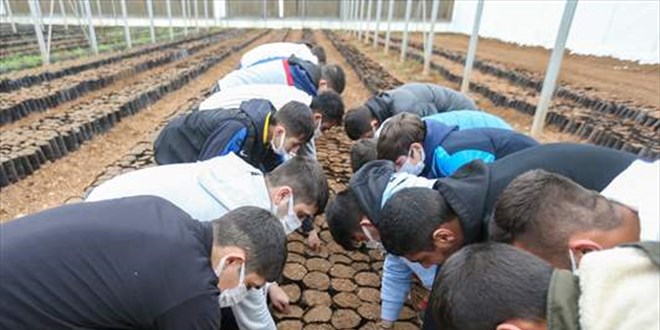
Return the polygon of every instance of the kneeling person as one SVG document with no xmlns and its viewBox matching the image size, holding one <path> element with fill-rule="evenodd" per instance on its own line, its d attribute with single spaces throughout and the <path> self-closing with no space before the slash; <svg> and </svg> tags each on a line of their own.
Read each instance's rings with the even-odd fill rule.
<svg viewBox="0 0 660 330">
<path fill-rule="evenodd" d="M 220 325 L 220 308 L 236 301 L 228 293 L 239 291 L 241 295 L 281 276 L 287 253 L 285 235 L 279 222 L 269 212 L 253 207 L 245 207 L 234 210 L 215 220 L 204 223 L 195 220 L 171 203 L 158 197 L 143 196 L 92 203 L 66 205 L 14 220 L 0 226 L 0 280 L 0 329 L 60 329 L 83 328 L 108 329 L 218 329 Z"/>
</svg>

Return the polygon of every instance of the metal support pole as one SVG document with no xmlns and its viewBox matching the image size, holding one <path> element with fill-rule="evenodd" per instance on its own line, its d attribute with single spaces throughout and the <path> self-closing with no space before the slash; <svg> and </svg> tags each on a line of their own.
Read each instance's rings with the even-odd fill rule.
<svg viewBox="0 0 660 330">
<path fill-rule="evenodd" d="M 208 0 L 204 0 L 204 23 L 205 29 L 209 30 L 208 17 Z"/>
<path fill-rule="evenodd" d="M 150 22 L 150 32 L 151 42 L 154 43 L 156 42 L 156 37 L 154 23 L 153 9 L 153 5 L 152 0 L 146 0 L 148 14 Z"/>
<path fill-rule="evenodd" d="M 174 38 L 174 30 L 173 26 L 172 15 L 171 0 L 166 0 L 166 7 L 169 25 L 169 30 L 170 40 L 173 40 Z"/>
<path fill-rule="evenodd" d="M 181 5 L 182 15 L 183 19 L 183 23 L 184 35 L 187 36 L 188 36 L 188 25 L 186 10 L 187 6 L 186 4 L 186 0 L 182 0 Z"/>
<path fill-rule="evenodd" d="M 43 64 L 48 64 L 50 63 L 49 59 L 49 55 L 47 51 L 46 46 L 43 35 L 43 32 L 40 26 L 41 19 L 40 17 L 40 12 L 36 8 L 38 5 L 35 0 L 28 0 L 28 3 L 31 14 L 33 24 L 39 47 L 41 53 L 42 59 Z"/>
<path fill-rule="evenodd" d="M 376 23 L 373 36 L 373 48 L 377 48 L 379 28 L 380 26 L 380 22 L 382 14 L 382 0 L 377 0 L 376 21 Z"/>
<path fill-rule="evenodd" d="M 199 18 L 199 13 L 198 6 L 197 4 L 198 0 L 192 0 L 193 4 L 194 16 L 195 23 L 196 33 L 199 33 L 200 31 Z"/>
<path fill-rule="evenodd" d="M 54 0 L 50 0 L 50 5 L 49 18 L 51 22 L 48 26 L 48 36 L 46 45 L 46 49 L 49 57 L 50 57 L 51 50 L 52 32 L 52 20 L 54 12 Z"/>
<path fill-rule="evenodd" d="M 434 38 L 434 31 L 435 23 L 437 19 L 437 15 L 438 13 L 440 0 L 433 0 L 431 18 L 429 22 L 428 36 L 425 51 L 424 63 L 423 74 L 428 74 L 430 67 L 430 61 L 432 53 Z"/>
<path fill-rule="evenodd" d="M 475 15 L 474 24 L 472 34 L 470 38 L 468 50 L 464 72 L 460 90 L 463 93 L 467 93 L 469 90 L 469 86 L 470 78 L 476 53 L 480 23 L 483 10 L 484 0 L 478 0 L 477 7 Z"/>
<path fill-rule="evenodd" d="M 365 8 L 366 0 L 360 0 L 360 18 L 358 24 L 359 24 L 358 31 L 358 41 L 362 39 L 362 35 L 364 30 L 364 26 Z"/>
<path fill-rule="evenodd" d="M 118 16 L 116 10 L 115 0 L 111 0 L 113 16 L 114 20 L 114 24 L 115 26 L 119 26 Z"/>
<path fill-rule="evenodd" d="M 17 33 L 17 31 L 16 26 L 14 21 L 13 16 L 12 10 L 10 6 L 9 0 L 5 0 L 4 3 L 5 3 L 5 7 L 7 11 L 8 17 L 13 33 Z"/>
<path fill-rule="evenodd" d="M 388 19 L 386 36 L 384 52 L 386 54 L 388 54 L 390 45 L 391 37 L 391 25 L 393 18 L 394 4 L 394 0 L 389 0 L 388 15 Z"/>
<path fill-rule="evenodd" d="M 59 0 L 59 5 L 62 17 L 65 30 L 68 30 L 68 22 L 64 5 L 63 0 Z"/>
<path fill-rule="evenodd" d="M 278 0 L 278 16 L 280 19 L 284 18 L 284 0 Z"/>
<path fill-rule="evenodd" d="M 549 62 L 544 81 L 539 101 L 536 109 L 531 132 L 532 136 L 537 137 L 542 133 L 549 105 L 552 98 L 560 71 L 566 43 L 577 6 L 578 0 L 567 0 L 564 11 L 558 31 L 556 41 Z"/>
<path fill-rule="evenodd" d="M 266 0 L 262 0 L 262 17 L 264 21 L 267 19 L 267 4 Z"/>
<path fill-rule="evenodd" d="M 100 0 L 96 0 L 97 8 L 99 17 L 98 15 L 99 22 L 101 19 L 102 21 L 103 15 L 101 5 L 101 4 Z"/>
<path fill-rule="evenodd" d="M 120 7 L 121 7 L 124 24 L 124 29 L 125 37 L 127 48 L 132 48 L 132 42 L 130 33 L 130 29 L 128 24 L 128 20 L 126 4 L 126 0 L 120 0 Z"/>
<path fill-rule="evenodd" d="M 400 61 L 405 61 L 408 47 L 409 29 L 410 21 L 412 9 L 412 0 L 407 0 L 406 2 L 405 19 L 404 31 L 403 32 L 401 50 Z"/>
<path fill-rule="evenodd" d="M 366 0 L 368 1 L 367 10 L 366 14 L 367 14 L 366 22 L 366 26 L 364 34 L 364 40 L 363 40 L 365 43 L 368 42 L 368 38 L 370 30 L 371 17 L 372 7 L 372 0 Z"/>
<path fill-rule="evenodd" d="M 91 47 L 95 55 L 98 55 L 99 53 L 98 45 L 94 27 L 92 23 L 91 17 L 92 15 L 91 6 L 89 0 L 83 0 L 83 7 L 85 14 L 86 22 L 88 26 L 89 30 L 89 34 Z"/>
</svg>

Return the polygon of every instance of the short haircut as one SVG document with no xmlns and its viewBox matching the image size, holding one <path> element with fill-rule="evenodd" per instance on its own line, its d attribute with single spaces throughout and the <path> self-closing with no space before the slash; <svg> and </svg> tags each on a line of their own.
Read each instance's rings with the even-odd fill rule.
<svg viewBox="0 0 660 330">
<path fill-rule="evenodd" d="M 350 158 L 351 166 L 353 173 L 357 172 L 363 165 L 370 161 L 377 159 L 376 140 L 372 138 L 364 138 L 359 140 L 354 144 L 352 146 L 350 150 Z"/>
<path fill-rule="evenodd" d="M 278 280 L 282 274 L 285 262 L 287 258 L 286 236 L 281 223 L 275 216 L 268 211 L 257 207 L 245 206 L 230 211 L 212 222 L 214 241 L 215 246 L 236 246 L 246 251 L 245 273 L 256 273 L 270 282 Z"/>
<path fill-rule="evenodd" d="M 326 213 L 326 220 L 331 234 L 336 242 L 346 250 L 355 250 L 358 248 L 357 243 L 354 239 L 354 234 L 361 233 L 360 222 L 364 214 L 358 202 L 357 197 L 351 188 L 347 188 L 345 191 L 339 192 L 333 200 L 329 204 Z"/>
<path fill-rule="evenodd" d="M 430 300 L 430 311 L 438 322 L 438 327 L 446 330 L 461 329 L 494 329 L 503 322 L 516 319 L 535 321 L 542 321 L 546 319 L 547 294 L 554 269 L 547 263 L 531 254 L 509 245 L 498 243 L 482 243 L 467 246 L 455 253 L 443 264 L 435 280 Z"/>
<path fill-rule="evenodd" d="M 317 57 L 319 65 L 325 65 L 325 64 L 327 60 L 326 54 L 324 49 L 322 46 L 314 45 L 316 46 L 311 47 L 311 53 Z"/>
<path fill-rule="evenodd" d="M 331 64 L 327 65 L 321 65 L 321 79 L 326 80 L 328 84 L 328 87 L 340 94 L 344 91 L 345 87 L 345 74 L 343 70 L 339 65 L 335 64 Z"/>
<path fill-rule="evenodd" d="M 346 132 L 348 136 L 351 140 L 357 140 L 362 137 L 365 133 L 372 131 L 371 121 L 373 119 L 371 111 L 365 106 L 359 106 L 348 111 L 344 119 L 344 125 Z"/>
<path fill-rule="evenodd" d="M 434 250 L 433 232 L 441 225 L 455 219 L 456 215 L 439 192 L 430 188 L 415 187 L 403 189 L 395 193 L 385 204 L 381 213 L 381 219 L 377 226 L 379 231 L 382 242 L 387 251 L 395 255 L 403 256 L 424 251 L 430 251 Z"/>
<path fill-rule="evenodd" d="M 340 95 L 332 90 L 328 90 L 323 92 L 312 98 L 312 101 L 310 107 L 313 111 L 320 111 L 324 122 L 341 123 L 342 119 L 344 115 L 344 104 Z"/>
<path fill-rule="evenodd" d="M 499 196 L 494 207 L 493 217 L 489 228 L 491 240 L 509 243 L 516 241 L 522 242 L 527 250 L 554 264 L 570 269 L 570 261 L 568 255 L 568 241 L 571 235 L 577 232 L 595 230 L 609 230 L 618 227 L 622 221 L 612 203 L 598 193 L 586 189 L 564 176 L 541 170 L 534 170 L 525 173 L 513 180 Z"/>
<path fill-rule="evenodd" d="M 317 206 L 317 214 L 323 213 L 329 197 L 329 188 L 326 175 L 318 162 L 314 159 L 302 156 L 296 156 L 281 164 L 272 171 L 266 174 L 266 179 L 270 186 L 288 186 L 292 188 L 296 203 L 301 203 L 313 205 Z"/>
<path fill-rule="evenodd" d="M 419 116 L 408 113 L 401 113 L 392 117 L 384 124 L 378 137 L 377 148 L 378 158 L 387 160 L 396 161 L 399 156 L 407 156 L 412 143 L 423 143 L 426 133 L 425 124 Z"/>
<path fill-rule="evenodd" d="M 311 109 L 305 104 L 295 101 L 290 101 L 275 113 L 274 124 L 279 124 L 285 127 L 287 135 L 291 137 L 301 138 L 303 143 L 309 142 L 312 138 L 314 133 L 315 127 Z"/>
</svg>

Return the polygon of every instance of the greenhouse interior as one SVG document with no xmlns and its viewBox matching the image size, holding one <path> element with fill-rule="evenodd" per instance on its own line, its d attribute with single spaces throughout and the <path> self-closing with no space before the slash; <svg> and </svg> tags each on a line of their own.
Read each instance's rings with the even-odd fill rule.
<svg viewBox="0 0 660 330">
<path fill-rule="evenodd" d="M 0 0 L 0 329 L 239 329 L 244 330 L 403 329 L 650 329 L 660 329 L 660 2 L 656 0 Z"/>
</svg>

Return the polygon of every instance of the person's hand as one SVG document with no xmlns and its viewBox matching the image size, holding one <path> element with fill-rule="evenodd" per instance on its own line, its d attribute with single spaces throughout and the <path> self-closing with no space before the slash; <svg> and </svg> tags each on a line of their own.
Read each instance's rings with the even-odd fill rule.
<svg viewBox="0 0 660 330">
<path fill-rule="evenodd" d="M 288 295 L 276 284 L 274 284 L 269 286 L 268 292 L 270 300 L 273 306 L 278 312 L 286 314 L 288 313 L 288 307 L 290 301 Z"/>
<path fill-rule="evenodd" d="M 394 322 L 393 321 L 381 320 L 379 323 L 379 328 L 382 329 L 392 329 L 394 324 Z"/>
<path fill-rule="evenodd" d="M 316 229 L 315 229 L 308 233 L 307 243 L 310 248 L 315 251 L 319 249 L 321 242 Z"/>
</svg>

